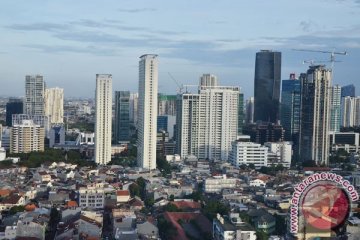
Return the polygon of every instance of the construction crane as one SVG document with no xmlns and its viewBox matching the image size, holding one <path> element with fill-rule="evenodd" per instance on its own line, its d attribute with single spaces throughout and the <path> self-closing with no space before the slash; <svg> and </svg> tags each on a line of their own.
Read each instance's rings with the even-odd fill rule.
<svg viewBox="0 0 360 240">
<path fill-rule="evenodd" d="M 178 81 L 172 76 L 170 72 L 168 72 L 168 74 L 173 81 L 175 82 L 178 87 L 178 93 L 181 94 L 183 90 L 184 87 L 181 83 L 181 86 Z"/>
<path fill-rule="evenodd" d="M 336 60 L 332 61 L 326 61 L 320 60 L 322 61 L 311 59 L 309 60 L 305 60 L 301 63 L 306 64 L 307 64 L 307 63 L 311 65 L 312 66 L 313 66 L 318 63 L 322 63 L 335 62 L 343 62 L 341 61 L 334 61 Z"/>
<path fill-rule="evenodd" d="M 295 51 L 313 52 L 324 53 L 328 53 L 330 54 L 330 58 L 329 62 L 331 62 L 331 69 L 335 68 L 334 67 L 334 62 L 336 62 L 335 59 L 335 55 L 347 55 L 349 54 L 345 51 L 341 52 L 334 51 L 336 50 L 334 48 L 333 51 L 314 50 L 306 49 L 291 49 Z"/>
</svg>

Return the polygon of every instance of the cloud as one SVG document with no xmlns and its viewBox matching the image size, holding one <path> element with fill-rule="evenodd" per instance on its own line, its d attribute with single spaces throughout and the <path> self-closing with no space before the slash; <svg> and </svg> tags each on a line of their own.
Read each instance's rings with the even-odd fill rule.
<svg viewBox="0 0 360 240">
<path fill-rule="evenodd" d="M 30 24 L 15 24 L 6 26 L 6 28 L 12 29 L 14 30 L 33 31 L 53 31 L 64 30 L 68 30 L 70 26 L 66 24 L 47 23 L 32 23 Z"/>
<path fill-rule="evenodd" d="M 92 54 L 102 56 L 113 56 L 117 55 L 118 51 L 114 49 L 110 48 L 98 48 L 100 47 L 90 45 L 86 47 L 81 47 L 62 45 L 54 45 L 32 44 L 24 44 L 26 45 L 21 45 L 24 47 L 39 50 L 46 53 L 62 53 L 66 52 L 77 53 L 81 53 Z"/>
<path fill-rule="evenodd" d="M 118 12 L 132 13 L 147 12 L 152 12 L 157 10 L 154 8 L 138 8 L 126 9 L 120 8 L 116 10 L 120 11 Z"/>
<path fill-rule="evenodd" d="M 308 32 L 313 32 L 315 30 L 319 28 L 317 24 L 313 21 L 309 20 L 305 21 L 301 21 L 299 25 L 300 25 L 301 29 L 305 32 L 310 33 Z"/>
</svg>

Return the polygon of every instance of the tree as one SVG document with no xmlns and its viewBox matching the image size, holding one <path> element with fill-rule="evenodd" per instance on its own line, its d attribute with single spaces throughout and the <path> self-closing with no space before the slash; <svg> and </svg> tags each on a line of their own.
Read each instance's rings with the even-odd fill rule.
<svg viewBox="0 0 360 240">
<path fill-rule="evenodd" d="M 159 232 L 161 239 L 170 239 L 177 235 L 177 231 L 175 227 L 165 219 L 163 215 L 162 215 L 158 218 L 158 222 L 157 224 L 159 231 Z"/>
<path fill-rule="evenodd" d="M 205 216 L 207 216 L 210 221 L 211 219 L 211 221 L 215 218 L 217 213 L 224 215 L 228 214 L 228 213 L 230 209 L 228 206 L 218 201 L 212 200 L 211 200 L 207 202 L 204 209 L 203 209 Z"/>
<path fill-rule="evenodd" d="M 25 207 L 23 206 L 15 206 L 11 208 L 9 212 L 10 215 L 13 215 L 17 213 L 18 212 L 23 212 L 25 211 Z"/>
<path fill-rule="evenodd" d="M 172 193 L 169 197 L 169 201 L 174 201 L 174 195 Z"/>
<path fill-rule="evenodd" d="M 260 230 L 258 231 L 256 231 L 256 233 L 257 239 L 261 240 L 265 240 L 269 239 L 269 238 L 268 234 Z"/>
<path fill-rule="evenodd" d="M 166 205 L 164 209 L 165 211 L 170 212 L 181 212 L 177 206 L 171 203 L 170 203 Z"/>
<path fill-rule="evenodd" d="M 137 196 L 141 198 L 141 190 L 138 184 L 134 183 L 129 186 L 129 190 L 131 197 L 133 197 Z"/>
</svg>

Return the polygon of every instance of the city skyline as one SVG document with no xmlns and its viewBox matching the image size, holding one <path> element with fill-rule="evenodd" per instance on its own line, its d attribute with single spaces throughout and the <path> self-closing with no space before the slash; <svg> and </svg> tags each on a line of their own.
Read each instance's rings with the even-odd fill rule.
<svg viewBox="0 0 360 240">
<path fill-rule="evenodd" d="M 0 40 L 0 62 L 4 69 L 1 81 L 4 85 L 0 92 L 1 96 L 24 96 L 24 92 L 17 87 L 25 75 L 42 74 L 49 87 L 64 87 L 65 97 L 88 97 L 94 95 L 93 75 L 100 72 L 111 73 L 114 79 L 114 89 L 137 91 L 137 57 L 143 53 L 152 52 L 158 54 L 162 59 L 162 68 L 159 74 L 159 92 L 171 94 L 177 92 L 177 86 L 168 75 L 168 71 L 182 84 L 196 84 L 199 76 L 205 73 L 215 74 L 224 85 L 241 87 L 246 99 L 253 95 L 253 86 L 255 53 L 263 48 L 282 52 L 282 78 L 293 72 L 299 74 L 308 68 L 301 61 L 310 59 L 327 60 L 331 57 L 327 54 L 299 52 L 290 50 L 296 48 L 348 51 L 350 55 L 337 57 L 344 62 L 335 64 L 335 73 L 334 84 L 346 85 L 353 83 L 359 88 L 357 63 L 360 56 L 360 51 L 358 42 L 360 21 L 356 17 L 360 10 L 360 2 L 354 0 L 330 1 L 326 0 L 316 1 L 287 2 L 283 0 L 269 3 L 264 3 L 259 1 L 229 2 L 233 7 L 220 3 L 209 3 L 202 1 L 183 3 L 170 3 L 163 1 L 147 2 L 133 1 L 120 4 L 115 1 L 110 1 L 105 4 L 97 4 L 92 1 L 71 3 L 71 8 L 64 9 L 67 4 L 59 1 L 33 1 L 29 3 L 4 1 L 0 4 L 4 12 L 0 17 L 2 31 L 4 38 Z M 269 15 L 268 11 L 281 9 L 281 14 Z M 306 13 L 294 19 L 294 10 Z M 44 14 L 33 15 L 31 9 L 37 9 Z M 254 23 L 252 29 L 247 26 L 249 22 Z M 164 20 L 183 19 L 180 21 L 166 21 Z M 255 10 L 258 14 L 249 14 Z M 146 22 L 142 18 L 152 19 Z M 325 9 L 319 13 L 318 8 Z"/>
</svg>

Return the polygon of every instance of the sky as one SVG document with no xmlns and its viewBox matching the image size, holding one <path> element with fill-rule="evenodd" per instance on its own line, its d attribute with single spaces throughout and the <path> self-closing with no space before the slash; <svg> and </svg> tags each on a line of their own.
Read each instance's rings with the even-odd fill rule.
<svg viewBox="0 0 360 240">
<path fill-rule="evenodd" d="M 65 97 L 95 97 L 95 74 L 100 73 L 108 73 L 113 75 L 113 91 L 129 90 L 136 93 L 138 86 L 138 62 L 141 55 L 149 53 L 159 54 L 159 92 L 173 94 L 179 90 L 171 75 L 181 84 L 198 84 L 199 78 L 203 73 L 211 73 L 217 76 L 221 85 L 240 86 L 246 97 L 253 96 L 255 53 L 262 49 L 269 49 L 282 52 L 282 79 L 287 79 L 291 72 L 298 74 L 307 70 L 309 64 L 303 64 L 304 60 L 324 61 L 329 65 L 330 54 L 295 51 L 291 49 L 303 49 L 348 52 L 347 56 L 337 55 L 334 70 L 334 84 L 346 85 L 353 83 L 360 92 L 360 0 L 225 0 L 221 1 L 209 0 L 184 0 L 180 1 L 158 0 L 26 0 L 0 0 L 0 96 L 24 96 L 25 82 L 25 75 L 42 74 L 48 87 L 64 87 Z"/>
</svg>

